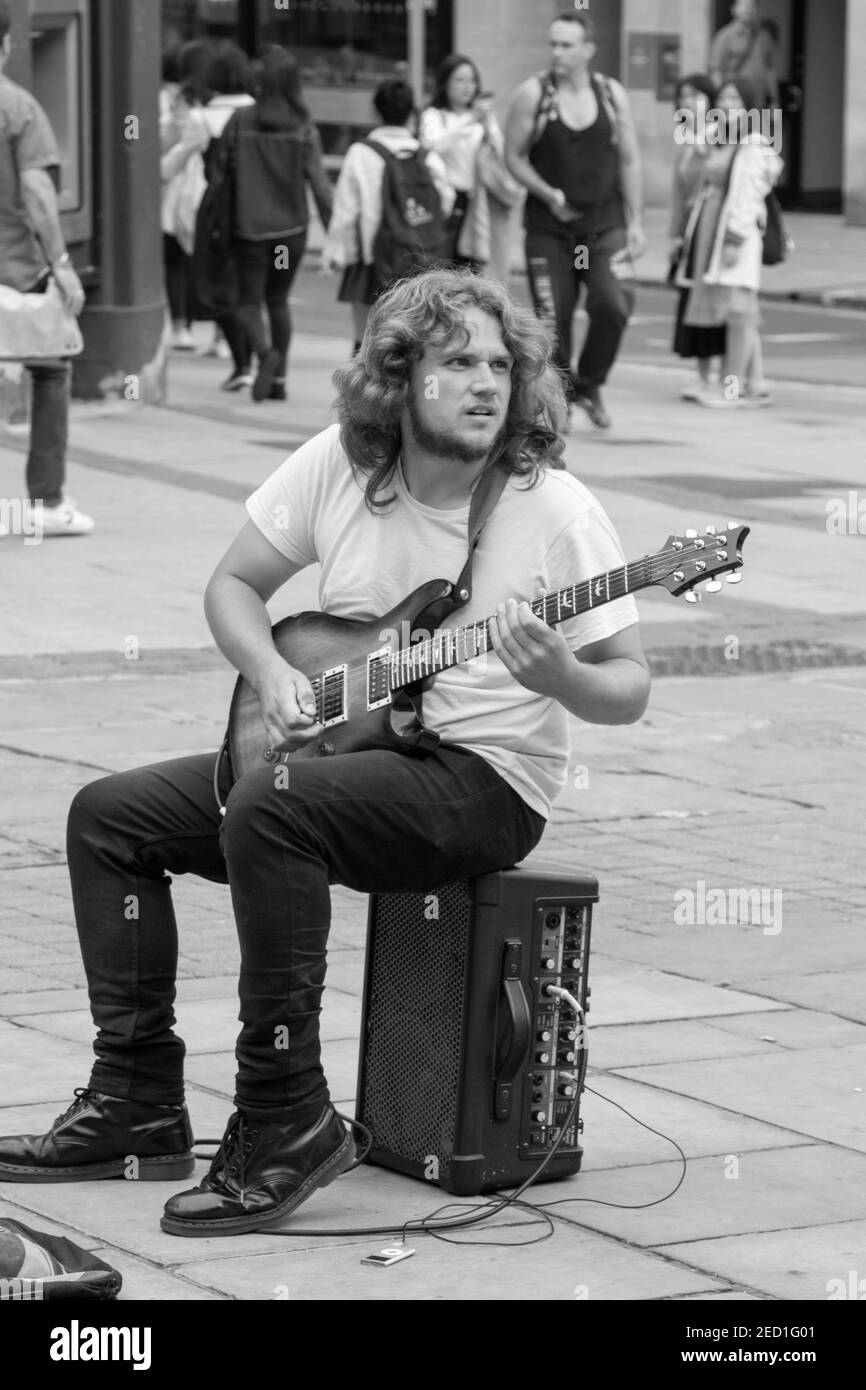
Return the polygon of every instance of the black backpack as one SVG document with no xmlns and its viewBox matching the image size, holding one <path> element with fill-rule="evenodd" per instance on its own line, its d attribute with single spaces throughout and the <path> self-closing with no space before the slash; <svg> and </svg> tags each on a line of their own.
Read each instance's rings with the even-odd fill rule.
<svg viewBox="0 0 866 1390">
<path fill-rule="evenodd" d="M 762 233 L 762 264 L 769 266 L 777 265 L 787 260 L 790 254 L 792 243 L 786 231 L 780 201 L 772 189 L 765 197 L 766 220 Z M 729 166 L 725 183 L 723 199 L 727 199 L 730 189 L 734 162 L 737 152 L 736 150 Z"/>
<path fill-rule="evenodd" d="M 781 206 L 775 192 L 771 191 L 765 198 L 766 216 L 766 223 L 763 233 L 762 264 L 770 266 L 784 262 L 790 254 L 791 243 L 785 229 Z"/>
<path fill-rule="evenodd" d="M 447 244 L 445 220 L 439 195 L 427 165 L 424 148 L 397 154 L 369 138 L 366 142 L 385 162 L 382 190 L 382 216 L 373 244 L 374 277 L 377 291 L 392 282 L 425 270 L 443 260 Z"/>
</svg>

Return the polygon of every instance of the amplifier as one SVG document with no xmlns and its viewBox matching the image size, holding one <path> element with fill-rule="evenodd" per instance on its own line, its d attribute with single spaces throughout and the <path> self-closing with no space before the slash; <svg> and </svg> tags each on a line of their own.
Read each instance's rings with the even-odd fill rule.
<svg viewBox="0 0 866 1390">
<path fill-rule="evenodd" d="M 466 1195 L 521 1184 L 554 1145 L 574 1099 L 575 1078 L 584 1063 L 584 1030 L 568 1005 L 544 993 L 547 984 L 564 986 L 587 1011 L 589 1007 L 588 966 L 592 905 L 599 900 L 597 879 L 553 864 L 533 863 L 445 886 L 435 893 L 378 894 L 370 897 L 356 1116 L 372 1131 L 373 1145 L 367 1161 L 436 1183 L 451 1193 Z M 563 1178 L 579 1171 L 583 1152 L 578 1140 L 582 1125 L 576 1108 L 561 1145 L 541 1179 Z"/>
</svg>

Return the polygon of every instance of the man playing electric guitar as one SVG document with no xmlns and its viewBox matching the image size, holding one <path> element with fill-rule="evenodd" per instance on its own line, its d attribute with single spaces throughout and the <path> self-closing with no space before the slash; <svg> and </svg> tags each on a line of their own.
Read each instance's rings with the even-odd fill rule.
<svg viewBox="0 0 866 1390">
<path fill-rule="evenodd" d="M 223 758 L 216 787 L 226 806 L 222 816 L 213 791 L 214 755 L 193 756 L 103 778 L 80 790 L 70 807 L 68 851 L 74 906 L 96 1028 L 96 1062 L 88 1085 L 46 1135 L 0 1139 L 0 1181 L 56 1181 L 121 1176 L 133 1156 L 141 1179 L 183 1180 L 193 1173 L 192 1138 L 183 1092 L 184 1044 L 172 1029 L 178 942 L 168 875 L 189 872 L 230 885 L 242 954 L 236 1107 L 210 1171 L 199 1186 L 170 1197 L 162 1225 L 174 1234 L 203 1237 L 256 1230 L 280 1220 L 353 1163 L 354 1143 L 331 1105 L 321 1065 L 318 1030 L 333 881 L 363 892 L 422 891 L 515 864 L 537 844 L 568 769 L 568 714 L 596 724 L 639 720 L 647 704 L 650 683 L 630 594 L 549 626 L 528 607 L 537 596 L 622 565 L 613 527 L 594 498 L 560 463 L 566 404 L 545 329 L 495 282 L 463 272 L 433 271 L 395 285 L 374 307 L 359 357 L 337 375 L 340 421 L 295 452 L 247 502 L 248 519 L 208 584 L 204 606 L 215 640 L 259 698 L 263 752 L 241 776 Z M 307 757 L 331 750 L 317 721 L 333 709 L 275 646 L 265 602 L 297 571 L 319 562 L 321 608 L 339 619 L 377 620 L 425 580 L 455 580 L 466 564 L 471 495 L 494 463 L 506 478 L 474 553 L 470 598 L 454 624 L 486 620 L 492 651 L 444 669 L 423 698 L 423 723 L 440 741 L 404 749 L 387 729 L 359 750 Z"/>
</svg>

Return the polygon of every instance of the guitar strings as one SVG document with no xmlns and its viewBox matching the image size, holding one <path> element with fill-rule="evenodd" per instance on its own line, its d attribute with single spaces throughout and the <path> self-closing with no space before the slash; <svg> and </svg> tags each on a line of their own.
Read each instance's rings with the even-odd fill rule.
<svg viewBox="0 0 866 1390">
<path fill-rule="evenodd" d="M 488 652 L 492 645 L 488 624 L 494 620 L 494 614 L 457 629 L 443 629 L 441 637 L 432 637 L 386 657 L 391 677 L 400 677 L 399 665 L 411 665 L 414 670 L 405 672 L 407 676 L 422 680 L 424 673 L 415 671 L 414 667 L 434 664 L 436 657 L 435 645 L 453 647 L 458 653 L 456 660 L 448 664 L 462 664 Z M 681 549 L 671 546 L 611 571 L 579 581 L 574 585 L 530 601 L 530 608 L 551 627 L 573 616 L 581 616 L 577 612 L 559 617 L 557 595 L 586 587 L 588 594 L 599 581 L 605 582 L 605 603 L 614 601 L 631 593 L 626 587 L 621 594 L 609 595 L 611 575 L 623 575 L 642 566 L 647 566 L 647 583 L 640 587 L 654 587 L 664 575 L 652 580 L 653 561 L 665 562 L 672 558 L 686 560 L 691 553 L 710 551 L 712 544 L 725 544 L 718 535 L 706 536 L 705 545 L 688 544 Z M 473 645 L 486 644 L 469 655 L 468 650 L 463 658 L 459 657 L 459 638 L 464 635 L 464 648 L 469 634 L 474 634 Z M 318 709 L 320 701 L 324 701 L 324 676 L 318 676 L 310 681 Z M 346 676 L 362 674 L 367 668 L 366 660 L 363 665 L 347 666 Z M 741 560 L 740 547 L 731 547 L 736 552 L 736 561 L 722 562 L 734 569 Z M 557 607 L 557 622 L 551 623 L 547 612 L 548 605 Z M 714 577 L 709 572 L 698 575 L 698 582 Z"/>
</svg>

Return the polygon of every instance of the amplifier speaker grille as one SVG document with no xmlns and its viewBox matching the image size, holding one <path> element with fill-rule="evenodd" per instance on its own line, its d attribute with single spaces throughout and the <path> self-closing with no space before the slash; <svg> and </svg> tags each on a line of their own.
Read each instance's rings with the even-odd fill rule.
<svg viewBox="0 0 866 1390">
<path fill-rule="evenodd" d="M 366 1100 L 362 1120 L 375 1133 L 377 1145 L 424 1165 L 429 1155 L 453 1152 L 455 1140 L 455 1102 L 460 1080 L 460 1051 L 465 1003 L 471 903 L 465 882 L 445 886 L 436 892 L 435 916 L 425 917 L 426 895 L 405 893 L 380 897 L 377 918 L 377 957 L 383 964 L 370 978 L 365 1019 Z"/>
</svg>

